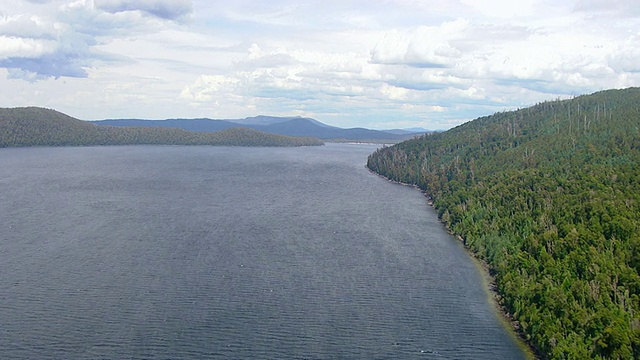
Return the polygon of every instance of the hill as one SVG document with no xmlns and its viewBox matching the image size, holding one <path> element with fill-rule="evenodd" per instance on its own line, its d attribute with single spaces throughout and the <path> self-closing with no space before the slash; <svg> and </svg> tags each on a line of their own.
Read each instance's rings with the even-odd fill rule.
<svg viewBox="0 0 640 360">
<path fill-rule="evenodd" d="M 202 132 L 212 132 L 235 127 L 245 127 L 269 133 L 288 136 L 315 137 L 323 140 L 342 141 L 357 141 L 387 143 L 395 143 L 412 138 L 418 134 L 426 132 L 414 131 L 399 132 L 398 130 L 388 131 L 374 130 L 362 128 L 352 128 L 346 129 L 330 126 L 311 118 L 295 117 L 282 117 L 259 116 L 242 119 L 231 119 L 219 120 L 202 118 L 196 119 L 177 119 L 155 120 L 127 119 L 114 119 L 93 121 L 96 125 L 130 126 L 167 127 Z"/>
<path fill-rule="evenodd" d="M 321 127 L 336 128 L 311 118 L 295 117 L 281 117 L 260 115 L 259 116 L 249 117 L 242 119 L 231 119 L 225 120 L 236 124 L 249 125 L 269 125 L 282 122 L 298 119 L 302 119 L 307 120 Z"/>
<path fill-rule="evenodd" d="M 494 277 L 501 302 L 522 334 L 543 357 L 555 359 L 616 358 L 628 359 L 640 357 L 640 89 L 608 90 L 567 100 L 548 101 L 529 108 L 482 117 L 442 133 L 435 133 L 378 150 L 369 157 L 367 167 L 395 181 L 417 185 L 430 196 L 442 221 L 463 240 L 468 248 L 487 263 Z"/>
<path fill-rule="evenodd" d="M 155 120 L 131 119 L 114 119 L 91 121 L 92 124 L 103 126 L 105 125 L 119 127 L 144 127 L 167 128 L 173 128 L 197 132 L 215 132 L 232 128 L 242 127 L 233 122 L 224 120 L 216 120 L 205 118 L 198 118 L 196 119 L 177 119 Z"/>
<path fill-rule="evenodd" d="M 0 109 L 0 147 L 39 146 L 73 146 L 106 145 L 150 144 L 165 145 L 213 145 L 236 146 L 291 146 L 322 145 L 323 141 L 313 138 L 297 138 L 265 133 L 257 130 L 245 128 L 229 128 L 213 133 L 194 132 L 175 128 L 157 127 L 127 127 L 99 126 L 95 124 L 77 119 L 53 110 L 34 107 L 25 108 L 8 108 Z"/>
</svg>

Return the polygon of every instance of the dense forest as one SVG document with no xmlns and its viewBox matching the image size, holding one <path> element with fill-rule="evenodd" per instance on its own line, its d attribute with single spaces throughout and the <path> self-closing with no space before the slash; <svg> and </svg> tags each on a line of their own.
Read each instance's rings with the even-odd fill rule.
<svg viewBox="0 0 640 360">
<path fill-rule="evenodd" d="M 431 198 L 440 218 L 476 256 L 486 261 L 495 280 L 501 302 L 525 338 L 542 357 L 553 359 L 640 359 L 640 87 L 621 90 L 609 90 L 565 100 L 547 101 L 528 108 L 482 117 L 442 133 L 430 134 L 389 147 L 381 148 L 369 157 L 367 167 L 395 181 L 417 185 Z"/>
<path fill-rule="evenodd" d="M 412 130 L 374 130 L 362 128 L 340 128 L 328 125 L 311 118 L 295 117 L 284 117 L 258 116 L 249 118 L 220 120 L 204 118 L 188 119 L 145 120 L 141 119 L 113 119 L 93 121 L 91 122 L 98 125 L 121 126 L 141 126 L 179 128 L 184 130 L 202 132 L 214 132 L 240 126 L 274 134 L 299 137 L 311 137 L 334 142 L 353 142 L 395 143 L 412 138 L 428 131 Z"/>
<path fill-rule="evenodd" d="M 237 127 L 211 133 L 194 132 L 173 128 L 129 127 L 99 126 L 86 121 L 78 120 L 56 111 L 48 109 L 33 107 L 25 108 L 8 108 L 0 109 L 0 147 L 49 146 L 77 146 L 110 145 L 150 144 L 159 145 L 209 145 L 232 146 L 292 146 L 323 145 L 322 141 L 316 138 L 302 137 L 292 137 L 267 133 L 252 129 Z"/>
</svg>

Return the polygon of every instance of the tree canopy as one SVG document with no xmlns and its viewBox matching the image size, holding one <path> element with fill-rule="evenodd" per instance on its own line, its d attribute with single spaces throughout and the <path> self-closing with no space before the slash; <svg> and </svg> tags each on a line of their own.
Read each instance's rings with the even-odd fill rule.
<svg viewBox="0 0 640 360">
<path fill-rule="evenodd" d="M 77 146 L 151 144 L 158 145 L 210 145 L 233 146 L 292 146 L 323 145 L 322 141 L 316 138 L 302 137 L 292 137 L 267 133 L 252 129 L 238 127 L 210 133 L 194 132 L 173 128 L 99 126 L 86 121 L 78 120 L 56 111 L 48 109 L 33 107 L 25 108 L 10 108 L 0 109 L 0 147 L 47 146 Z"/>
<path fill-rule="evenodd" d="M 469 249 L 489 264 L 504 306 L 511 314 L 526 338 L 543 356 L 554 359 L 623 359 L 640 358 L 640 87 L 620 90 L 609 90 L 565 100 L 547 101 L 528 108 L 482 117 L 442 133 L 430 134 L 389 147 L 381 148 L 369 157 L 367 167 L 395 181 L 417 185 L 431 197 L 441 219 L 456 234 L 460 235 Z"/>
</svg>

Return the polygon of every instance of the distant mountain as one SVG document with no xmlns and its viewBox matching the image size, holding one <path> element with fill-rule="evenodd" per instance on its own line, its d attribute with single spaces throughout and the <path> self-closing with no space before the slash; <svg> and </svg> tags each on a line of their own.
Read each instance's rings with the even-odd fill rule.
<svg viewBox="0 0 640 360">
<path fill-rule="evenodd" d="M 226 121 L 232 122 L 237 124 L 250 125 L 256 125 L 261 126 L 284 122 L 292 120 L 301 119 L 310 121 L 316 125 L 323 127 L 332 128 L 336 128 L 311 118 L 295 117 L 277 117 L 260 115 L 253 117 L 249 117 L 242 119 L 226 119 Z"/>
<path fill-rule="evenodd" d="M 181 145 L 259 146 L 290 146 L 323 145 L 322 141 L 316 138 L 300 137 L 292 137 L 262 132 L 258 130 L 233 126 L 228 126 L 212 133 L 199 132 L 167 127 L 137 126 L 124 127 L 108 126 L 99 126 L 93 123 L 76 119 L 54 110 L 34 107 L 24 108 L 0 108 L 0 147 L 49 146 L 127 145 L 136 144 Z M 208 122 L 197 119 L 190 123 L 194 126 Z"/>
<path fill-rule="evenodd" d="M 113 119 L 96 121 L 92 121 L 93 124 L 100 125 L 105 125 L 123 127 L 146 127 L 169 128 L 175 128 L 197 132 L 215 132 L 227 129 L 240 127 L 240 125 L 231 121 L 221 120 L 217 120 L 202 118 L 197 118 L 195 119 L 178 119 L 156 120 L 128 119 Z"/>
<path fill-rule="evenodd" d="M 424 134 L 433 132 L 433 131 L 418 127 L 414 128 L 398 129 L 385 130 L 383 131 L 387 132 L 400 135 L 417 134 Z"/>
<path fill-rule="evenodd" d="M 144 120 L 138 119 L 115 119 L 92 121 L 98 125 L 123 126 L 138 126 L 159 127 L 178 128 L 186 130 L 202 132 L 213 132 L 234 127 L 245 127 L 269 133 L 288 136 L 312 137 L 324 140 L 341 141 L 353 141 L 386 142 L 393 143 L 409 139 L 417 134 L 414 132 L 396 133 L 388 131 L 384 131 L 361 128 L 350 128 L 346 129 L 330 126 L 311 118 L 295 117 L 282 117 L 259 116 L 242 119 L 230 119 L 220 120 L 199 118 L 195 119 Z"/>
</svg>

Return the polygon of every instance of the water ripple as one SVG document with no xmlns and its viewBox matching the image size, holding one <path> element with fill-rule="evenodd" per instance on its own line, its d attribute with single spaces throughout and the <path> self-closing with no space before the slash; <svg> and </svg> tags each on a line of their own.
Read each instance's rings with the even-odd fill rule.
<svg viewBox="0 0 640 360">
<path fill-rule="evenodd" d="M 315 149 L 240 149 L 200 147 L 131 147 L 35 149 L 1 149 L 0 167 L 15 175 L 3 181 L 1 211 L 10 227 L 0 228 L 0 358 L 149 359 L 254 358 L 322 359 L 349 358 L 390 359 L 523 358 L 521 350 L 499 322 L 482 287 L 479 274 L 459 244 L 444 231 L 419 191 L 384 181 L 364 170 L 363 163 L 372 146 L 332 145 Z"/>
</svg>

